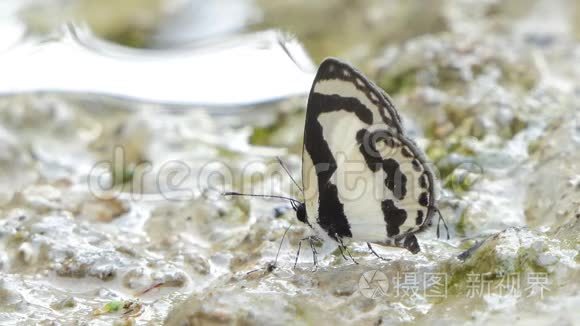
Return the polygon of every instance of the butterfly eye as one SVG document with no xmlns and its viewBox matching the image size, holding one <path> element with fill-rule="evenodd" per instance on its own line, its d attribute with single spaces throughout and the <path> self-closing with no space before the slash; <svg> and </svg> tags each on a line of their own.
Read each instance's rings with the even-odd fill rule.
<svg viewBox="0 0 580 326">
<path fill-rule="evenodd" d="M 304 203 L 300 203 L 295 209 L 296 211 L 297 219 L 302 222 L 304 223 L 308 223 L 307 220 L 305 205 Z"/>
</svg>

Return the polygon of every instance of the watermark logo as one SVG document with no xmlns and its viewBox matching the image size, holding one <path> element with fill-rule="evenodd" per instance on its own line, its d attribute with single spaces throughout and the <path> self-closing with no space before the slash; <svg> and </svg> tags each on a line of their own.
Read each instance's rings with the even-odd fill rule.
<svg viewBox="0 0 580 326">
<path fill-rule="evenodd" d="M 222 193 L 228 191 L 234 186 L 246 193 L 259 194 L 275 194 L 287 183 L 288 179 L 277 161 L 260 158 L 243 160 L 239 162 L 217 158 L 205 161 L 194 159 L 187 161 L 174 159 L 168 160 L 156 157 L 151 161 L 137 161 L 129 159 L 133 155 L 120 145 L 113 149 L 109 158 L 98 162 L 89 169 L 85 177 L 89 192 L 99 199 L 117 198 L 122 195 L 133 200 L 187 201 L 195 198 L 201 194 L 209 192 Z M 338 152 L 334 154 L 337 162 L 340 162 L 341 168 L 337 169 L 328 163 L 320 163 L 310 166 L 303 166 L 302 174 L 306 176 L 332 171 L 330 182 L 340 186 L 339 199 L 343 202 L 355 202 L 364 197 L 371 197 L 381 201 L 389 196 L 401 197 L 404 188 L 407 197 L 417 198 L 424 190 L 419 178 L 414 178 L 409 174 L 416 169 L 411 162 L 398 162 L 398 167 L 393 174 L 385 174 L 381 167 L 369 174 L 369 163 L 359 157 L 352 158 L 351 153 Z M 469 188 L 478 177 L 483 174 L 483 169 L 474 163 L 457 165 L 455 174 L 446 183 L 447 187 L 456 190 Z M 303 200 L 314 200 L 318 194 L 315 187 L 306 187 Z M 422 205 L 412 200 L 403 208 L 410 211 L 420 209 Z M 435 175 L 441 175 L 433 163 L 424 163 L 429 165 Z M 305 178 L 305 183 L 317 178 Z M 386 151 L 395 150 L 391 148 L 385 145 Z M 386 182 L 391 186 L 385 187 Z"/>
<path fill-rule="evenodd" d="M 420 296 L 427 298 L 447 298 L 449 281 L 451 275 L 447 273 L 423 272 L 398 272 L 390 277 L 378 270 L 371 270 L 362 274 L 359 281 L 359 290 L 364 297 L 374 299 L 386 296 L 398 298 L 408 298 Z M 456 294 L 469 299 L 480 298 L 494 294 L 502 296 L 525 297 L 535 296 L 544 299 L 544 294 L 550 290 L 550 281 L 547 273 L 530 272 L 525 274 L 511 273 L 496 277 L 491 273 L 467 273 L 465 282 Z"/>
<path fill-rule="evenodd" d="M 448 278 L 446 273 L 438 273 L 398 272 L 390 279 L 382 272 L 378 270 L 373 270 L 362 273 L 359 283 L 359 290 L 363 296 L 374 299 L 385 296 L 390 295 L 394 297 L 411 297 L 421 295 L 434 298 L 447 296 L 447 286 Z"/>
<path fill-rule="evenodd" d="M 389 284 L 388 279 L 386 275 L 380 271 L 377 270 L 367 271 L 368 272 L 363 273 L 359 281 L 359 290 L 364 297 L 372 299 L 375 299 L 379 297 L 385 296 L 389 288 Z"/>
</svg>

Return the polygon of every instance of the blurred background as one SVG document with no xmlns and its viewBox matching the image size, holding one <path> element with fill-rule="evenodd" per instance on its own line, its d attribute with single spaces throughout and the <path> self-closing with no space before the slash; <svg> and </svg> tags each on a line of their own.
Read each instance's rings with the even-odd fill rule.
<svg viewBox="0 0 580 326">
<path fill-rule="evenodd" d="M 0 0 L 0 324 L 184 324 L 362 324 L 431 324 L 435 319 L 446 324 L 577 324 L 579 317 L 580 255 L 580 2 L 572 0 L 326 0 L 322 1 L 212 0 Z M 302 141 L 307 96 L 317 64 L 328 55 L 349 61 L 390 94 L 401 115 L 406 130 L 432 162 L 440 184 L 438 204 L 450 227 L 451 240 L 437 239 L 434 228 L 418 235 L 423 251 L 418 255 L 387 248 L 376 249 L 390 261 L 378 261 L 361 242 L 349 246 L 360 265 L 351 265 L 333 247 L 323 253 L 317 272 L 312 272 L 312 255 L 307 249 L 293 270 L 297 245 L 309 233 L 285 202 L 223 198 L 214 188 L 301 197 L 276 160 L 279 155 L 287 164 L 291 174 L 300 180 Z M 381 270 L 389 282 L 402 273 L 442 273 L 448 276 L 444 298 L 419 294 L 368 299 L 358 291 L 363 273 Z M 469 298 L 474 273 L 489 283 L 489 292 Z M 506 275 L 518 275 L 520 295 L 508 295 L 502 291 Z M 528 291 L 535 281 L 529 275 L 541 276 L 549 288 L 544 297 Z M 275 269 L 265 269 L 277 256 L 280 240 L 290 226 Z"/>
<path fill-rule="evenodd" d="M 1 6 L 4 19 L 20 19 L 26 26 L 27 32 L 34 35 L 50 33 L 64 22 L 72 20 L 86 22 L 96 35 L 126 46 L 150 48 L 179 46 L 238 33 L 274 28 L 283 30 L 295 36 L 304 43 L 317 62 L 330 55 L 353 59 L 370 54 L 385 43 L 401 41 L 414 36 L 446 29 L 442 1 L 433 1 L 426 5 L 421 1 L 347 1 L 335 0 L 312 3 L 307 1 L 271 2 L 267 1 L 239 0 L 197 1 L 193 0 L 131 0 L 120 3 L 115 1 L 79 0 L 74 1 L 56 0 L 29 0 L 23 1 L 5 0 Z M 520 7 L 530 7 L 521 1 Z M 518 7 L 517 3 L 510 6 Z"/>
</svg>

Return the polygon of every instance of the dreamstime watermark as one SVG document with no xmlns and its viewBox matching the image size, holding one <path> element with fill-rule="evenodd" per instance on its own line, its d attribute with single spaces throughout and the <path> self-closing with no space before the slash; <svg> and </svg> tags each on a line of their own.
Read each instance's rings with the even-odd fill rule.
<svg viewBox="0 0 580 326">
<path fill-rule="evenodd" d="M 94 165 L 88 175 L 87 181 L 89 190 L 95 197 L 108 199 L 118 197 L 121 193 L 127 194 L 133 199 L 140 199 L 146 197 L 150 199 L 174 201 L 179 200 L 190 200 L 207 191 L 223 192 L 230 191 L 233 185 L 247 193 L 258 194 L 277 194 L 280 190 L 280 185 L 289 184 L 289 178 L 276 160 L 259 160 L 238 162 L 222 160 L 188 162 L 181 160 L 168 160 L 156 165 L 149 162 L 132 163 L 127 160 L 127 153 L 123 147 L 116 147 L 109 160 L 104 160 Z M 422 174 L 425 170 L 412 161 L 398 162 L 392 160 L 387 163 L 369 158 L 352 161 L 345 153 L 337 153 L 335 159 L 337 163 L 304 164 L 303 179 L 306 190 L 302 199 L 306 200 L 318 194 L 318 185 L 308 185 L 324 176 L 328 176 L 328 182 L 340 188 L 338 195 L 341 202 L 355 201 L 363 197 L 372 197 L 379 201 L 392 196 L 399 198 L 419 198 L 424 192 L 429 192 L 432 186 L 431 182 L 441 177 L 435 165 L 431 163 L 425 163 L 433 173 L 433 180 Z M 483 169 L 473 162 L 458 163 L 445 185 L 452 189 L 470 187 L 476 179 L 483 174 Z M 421 209 L 417 200 L 409 200 L 400 202 L 405 210 Z M 376 147 L 369 151 L 377 151 Z"/>
<path fill-rule="evenodd" d="M 379 270 L 371 270 L 363 273 L 359 280 L 358 289 L 362 296 L 372 299 L 377 299 L 384 297 L 407 298 L 417 296 L 428 298 L 448 298 L 449 281 L 452 275 L 447 273 L 419 272 L 399 272 L 390 276 Z M 454 294 L 468 298 L 482 298 L 493 294 L 502 296 L 525 297 L 536 297 L 543 298 L 545 293 L 550 291 L 550 281 L 546 272 L 531 272 L 525 274 L 513 273 L 504 275 L 500 277 L 492 277 L 491 273 L 470 273 L 466 275 L 465 286 L 459 287 L 460 291 L 455 290 Z"/>
</svg>

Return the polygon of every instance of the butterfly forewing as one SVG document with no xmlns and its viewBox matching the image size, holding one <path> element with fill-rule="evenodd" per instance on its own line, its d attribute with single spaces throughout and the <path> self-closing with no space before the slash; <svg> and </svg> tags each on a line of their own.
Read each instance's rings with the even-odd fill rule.
<svg viewBox="0 0 580 326">
<path fill-rule="evenodd" d="M 313 83 L 307 107 L 303 154 L 303 178 L 305 202 L 309 223 L 339 242 L 346 237 L 358 241 L 381 242 L 420 230 L 432 216 L 434 204 L 433 176 L 421 152 L 413 142 L 404 135 L 401 120 L 386 94 L 352 67 L 335 59 L 326 59 L 321 65 Z"/>
<path fill-rule="evenodd" d="M 313 94 L 318 94 L 319 99 L 314 98 L 315 102 L 326 100 L 332 102 L 336 100 L 336 96 L 340 97 L 342 101 L 353 101 L 362 104 L 367 110 L 357 110 L 357 108 L 350 108 L 350 110 L 355 111 L 362 117 L 366 119 L 371 124 L 376 124 L 383 123 L 388 126 L 393 128 L 399 132 L 402 132 L 402 125 L 401 120 L 396 110 L 387 95 L 382 90 L 369 80 L 360 72 L 349 65 L 333 58 L 327 58 L 320 66 L 312 86 L 309 102 Z M 325 108 L 328 110 L 334 110 L 331 108 Z"/>
</svg>

